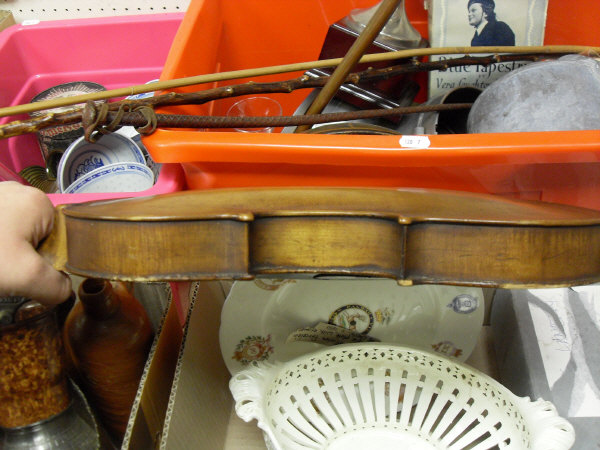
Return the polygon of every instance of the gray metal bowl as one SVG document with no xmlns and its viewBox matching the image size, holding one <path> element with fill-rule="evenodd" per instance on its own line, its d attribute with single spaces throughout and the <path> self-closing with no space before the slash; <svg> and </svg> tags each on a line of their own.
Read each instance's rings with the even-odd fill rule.
<svg viewBox="0 0 600 450">
<path fill-rule="evenodd" d="M 472 133 L 492 133 L 538 131 L 561 131 L 595 129 L 600 129 L 600 63 L 595 59 L 580 55 L 568 55 L 557 59 L 532 63 L 515 70 L 499 79 L 486 88 L 473 104 L 467 122 L 467 132 Z"/>
</svg>

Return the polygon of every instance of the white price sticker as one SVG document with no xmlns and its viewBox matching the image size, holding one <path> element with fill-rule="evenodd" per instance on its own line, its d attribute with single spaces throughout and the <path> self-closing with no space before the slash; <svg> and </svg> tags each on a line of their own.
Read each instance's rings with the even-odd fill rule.
<svg viewBox="0 0 600 450">
<path fill-rule="evenodd" d="M 428 136 L 415 135 L 403 135 L 399 141 L 401 147 L 412 148 L 427 148 L 431 145 Z"/>
</svg>

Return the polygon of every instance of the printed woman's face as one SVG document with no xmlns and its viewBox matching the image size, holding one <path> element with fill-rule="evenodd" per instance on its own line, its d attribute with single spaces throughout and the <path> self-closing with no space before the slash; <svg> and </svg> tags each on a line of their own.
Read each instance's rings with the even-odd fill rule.
<svg viewBox="0 0 600 450">
<path fill-rule="evenodd" d="M 468 9 L 468 17 L 469 25 L 476 27 L 481 23 L 484 17 L 483 9 L 481 3 L 472 3 Z"/>
</svg>

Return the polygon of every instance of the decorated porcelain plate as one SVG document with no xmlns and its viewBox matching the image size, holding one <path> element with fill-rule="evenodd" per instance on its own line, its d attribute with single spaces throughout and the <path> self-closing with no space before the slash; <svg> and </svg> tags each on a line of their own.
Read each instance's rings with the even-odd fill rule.
<svg viewBox="0 0 600 450">
<path fill-rule="evenodd" d="M 154 174 L 146 165 L 132 162 L 110 164 L 100 167 L 82 176 L 71 184 L 64 192 L 68 194 L 83 193 L 127 192 L 137 192 L 146 190 L 152 187 L 154 180 Z"/>
<path fill-rule="evenodd" d="M 86 141 L 83 136 L 79 138 L 70 145 L 62 156 L 57 169 L 59 185 L 60 189 L 64 192 L 73 183 L 93 170 L 98 169 L 109 164 L 134 162 L 141 164 L 146 164 L 143 152 L 132 139 L 122 134 L 116 133 L 113 133 L 101 136 L 97 142 L 91 143 Z"/>
<path fill-rule="evenodd" d="M 251 281 L 238 281 L 234 283 L 222 309 L 220 332 L 220 346 L 225 363 L 233 375 L 254 361 L 285 361 L 328 345 L 339 343 L 371 340 L 406 345 L 437 352 L 462 361 L 466 360 L 475 347 L 482 327 L 484 311 L 483 291 L 479 288 L 435 285 L 399 286 L 395 280 L 376 279 L 316 280 L 312 279 L 258 279 Z"/>
</svg>

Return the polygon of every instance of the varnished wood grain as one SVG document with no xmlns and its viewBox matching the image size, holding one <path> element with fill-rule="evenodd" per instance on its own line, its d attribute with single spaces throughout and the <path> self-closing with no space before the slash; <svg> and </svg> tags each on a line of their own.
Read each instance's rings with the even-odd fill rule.
<svg viewBox="0 0 600 450">
<path fill-rule="evenodd" d="M 243 277 L 248 267 L 248 255 L 247 222 L 233 220 L 161 221 L 148 223 L 143 221 L 90 221 L 80 218 L 69 218 L 65 221 L 68 238 L 68 253 L 67 262 L 64 267 L 66 271 L 88 277 L 107 278 L 162 280 L 195 279 L 202 274 L 213 274 L 218 277 Z"/>
<path fill-rule="evenodd" d="M 282 217 L 257 219 L 253 225 L 250 243 L 251 247 L 251 266 L 254 272 L 263 274 L 292 272 L 303 273 L 338 274 L 355 274 L 392 277 L 397 278 L 402 275 L 403 235 L 405 228 L 396 221 L 390 219 L 355 217 Z"/>
<path fill-rule="evenodd" d="M 389 277 L 406 284 L 437 283 L 513 287 L 574 285 L 600 281 L 600 211 L 539 202 L 520 201 L 479 194 L 417 189 L 297 188 L 265 188 L 190 191 L 153 197 L 98 202 L 60 207 L 57 228 L 40 250 L 60 268 L 79 275 L 138 281 L 216 279 L 247 279 L 257 276 L 315 274 Z"/>
<path fill-rule="evenodd" d="M 420 224 L 410 229 L 407 241 L 406 277 L 418 283 L 435 283 L 472 284 L 509 287 L 524 285 L 551 285 L 586 284 L 598 279 L 600 272 L 600 230 L 597 226 L 581 227 L 506 226 L 480 225 L 475 229 L 454 224 Z"/>
</svg>

